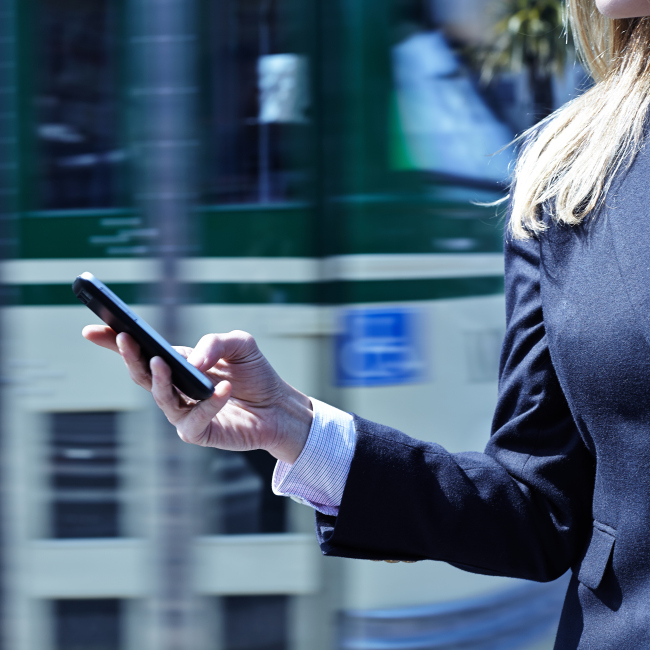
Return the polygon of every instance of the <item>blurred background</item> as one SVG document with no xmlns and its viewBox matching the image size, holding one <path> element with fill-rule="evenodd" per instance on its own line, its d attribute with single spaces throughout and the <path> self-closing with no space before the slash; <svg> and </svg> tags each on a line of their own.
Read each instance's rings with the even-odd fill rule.
<svg viewBox="0 0 650 650">
<path fill-rule="evenodd" d="M 81 340 L 80 329 L 96 319 L 72 294 L 70 283 L 84 270 L 96 274 L 173 342 L 191 345 L 207 332 L 248 329 L 284 379 L 310 395 L 456 451 L 483 448 L 489 435 L 504 322 L 502 245 L 503 209 L 484 205 L 504 197 L 513 156 L 512 139 L 588 84 L 562 28 L 562 4 L 556 0 L 0 0 L 0 195 L 2 391 L 0 421 L 0 647 L 4 650 L 241 650 L 550 649 L 566 583 L 537 584 L 470 574 L 440 563 L 394 564 L 323 558 L 315 542 L 312 511 L 269 490 L 274 459 L 262 452 L 242 454 L 184 446 L 152 406 L 147 394 L 129 382 L 120 359 Z"/>
</svg>

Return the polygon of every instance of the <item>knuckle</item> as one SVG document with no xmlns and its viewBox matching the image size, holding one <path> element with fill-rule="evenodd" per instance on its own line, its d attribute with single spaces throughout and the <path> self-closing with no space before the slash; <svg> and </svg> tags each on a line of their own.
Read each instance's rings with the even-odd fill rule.
<svg viewBox="0 0 650 650">
<path fill-rule="evenodd" d="M 125 363 L 130 376 L 136 383 L 140 383 L 142 379 L 147 377 L 150 375 L 140 362 L 131 362 L 124 359 Z"/>
<path fill-rule="evenodd" d="M 153 384 L 151 392 L 155 402 L 160 408 L 164 410 L 169 400 L 169 396 L 167 392 L 160 385 Z"/>
<path fill-rule="evenodd" d="M 162 398 L 158 390 L 154 389 L 152 393 L 153 398 L 157 406 L 163 410 L 164 410 L 165 402 Z"/>
<path fill-rule="evenodd" d="M 130 367 L 129 371 L 132 378 L 136 383 L 141 383 L 148 380 L 150 376 L 149 373 L 140 367 Z"/>
<path fill-rule="evenodd" d="M 213 346 L 219 342 L 219 335 L 215 333 L 211 333 L 205 335 L 201 338 L 197 347 L 201 346 L 202 347 L 208 347 L 208 348 Z"/>
<path fill-rule="evenodd" d="M 205 335 L 200 339 L 195 348 L 199 353 L 202 356 L 208 359 L 212 359 L 215 355 L 219 355 L 222 345 L 219 334 L 211 333 Z"/>
<path fill-rule="evenodd" d="M 136 384 L 144 388 L 145 388 L 149 389 L 149 383 L 147 380 L 147 378 L 140 375 L 134 373 L 130 373 L 131 380 Z"/>
<path fill-rule="evenodd" d="M 249 333 L 245 331 L 239 330 L 235 330 L 230 334 L 234 337 L 239 340 L 240 344 L 246 348 L 256 348 L 256 343 L 254 337 Z"/>
</svg>

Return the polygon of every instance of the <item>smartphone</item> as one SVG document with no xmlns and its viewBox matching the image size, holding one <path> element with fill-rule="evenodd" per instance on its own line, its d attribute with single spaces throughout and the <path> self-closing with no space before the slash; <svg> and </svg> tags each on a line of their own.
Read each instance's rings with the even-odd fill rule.
<svg viewBox="0 0 650 650">
<path fill-rule="evenodd" d="M 88 307 L 117 333 L 125 332 L 134 338 L 139 345 L 144 356 L 149 359 L 158 355 L 171 367 L 173 385 L 190 398 L 197 400 L 208 399 L 214 392 L 214 385 L 205 375 L 193 366 L 181 355 L 156 331 L 133 311 L 114 293 L 91 273 L 85 272 L 77 277 L 72 286 L 74 292 L 78 299 Z"/>
</svg>

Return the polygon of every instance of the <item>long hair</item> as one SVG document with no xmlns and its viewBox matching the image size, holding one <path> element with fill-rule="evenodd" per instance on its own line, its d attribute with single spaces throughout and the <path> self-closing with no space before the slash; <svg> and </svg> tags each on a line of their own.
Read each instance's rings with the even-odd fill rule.
<svg viewBox="0 0 650 650">
<path fill-rule="evenodd" d="M 650 104 L 650 18 L 608 19 L 597 11 L 594 0 L 568 0 L 569 19 L 580 58 L 596 82 L 590 89 L 561 108 L 521 137 L 527 141 L 515 166 L 511 198 L 512 211 L 508 226 L 511 235 L 521 240 L 541 233 L 548 227 L 541 219 L 540 208 L 546 205 L 552 219 L 560 224 L 577 225 L 593 214 L 608 192 L 616 172 L 630 164 L 641 147 L 645 122 Z"/>
</svg>

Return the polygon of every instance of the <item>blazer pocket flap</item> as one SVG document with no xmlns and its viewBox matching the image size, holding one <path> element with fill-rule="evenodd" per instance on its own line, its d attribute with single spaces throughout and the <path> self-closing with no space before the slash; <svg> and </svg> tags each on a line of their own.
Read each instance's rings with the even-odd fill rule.
<svg viewBox="0 0 650 650">
<path fill-rule="evenodd" d="M 611 555 L 615 540 L 614 532 L 609 532 L 601 528 L 595 524 L 593 529 L 592 536 L 587 552 L 581 564 L 578 579 L 581 583 L 591 589 L 596 589 L 600 584 Z"/>
</svg>

